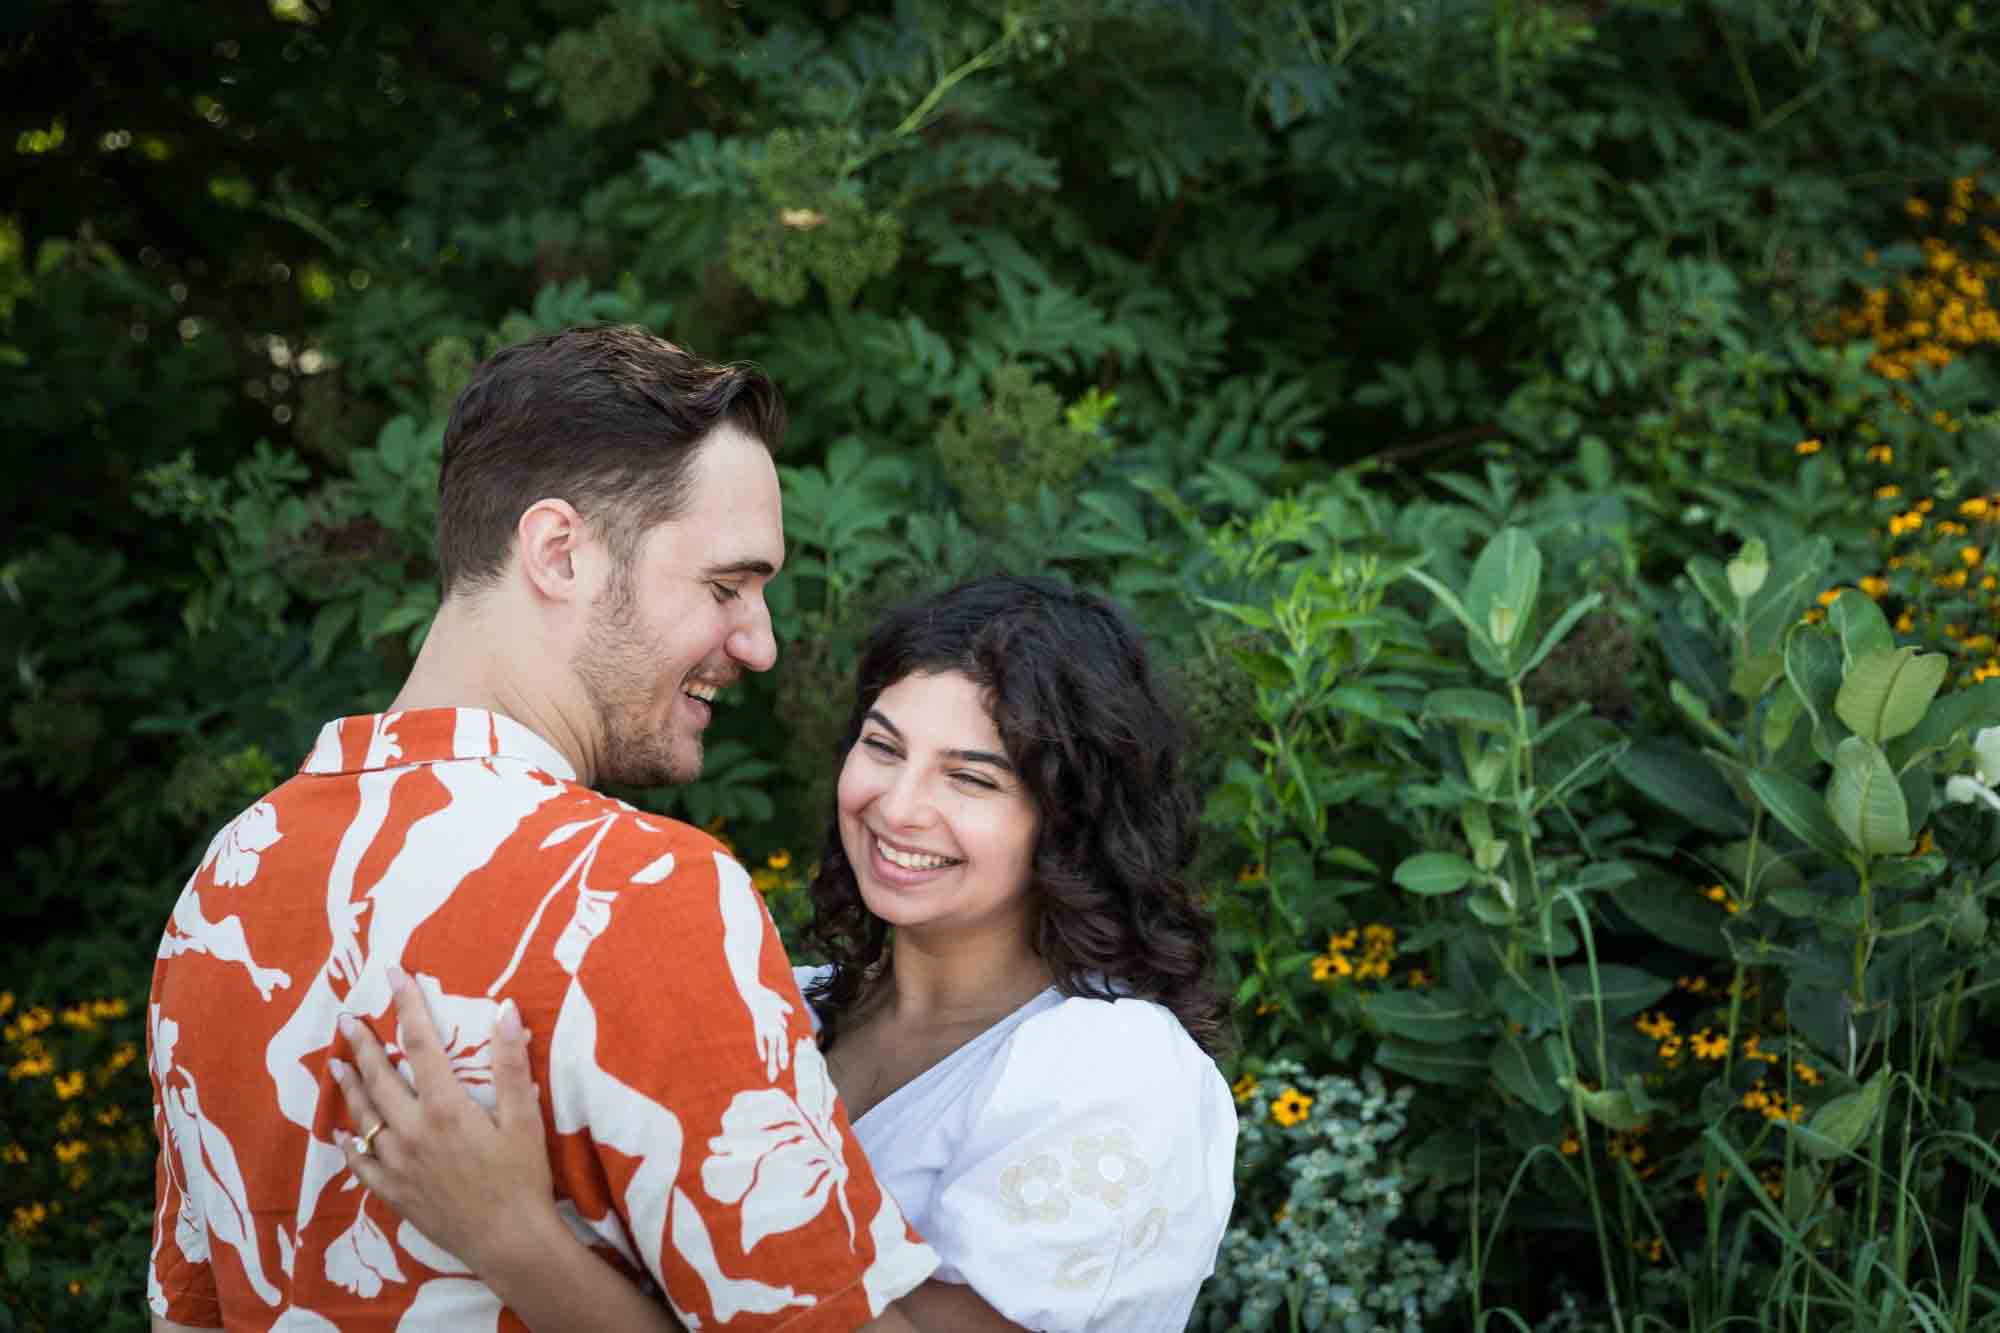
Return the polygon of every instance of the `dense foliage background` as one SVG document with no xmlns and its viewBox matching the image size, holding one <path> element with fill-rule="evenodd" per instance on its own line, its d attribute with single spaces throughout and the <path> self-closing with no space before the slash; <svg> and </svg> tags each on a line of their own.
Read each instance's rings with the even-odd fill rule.
<svg viewBox="0 0 2000 1333">
<path fill-rule="evenodd" d="M 905 591 L 992 566 L 1056 571 L 1127 600 L 1181 670 L 1202 728 L 1209 883 L 1240 1004 L 1241 1204 L 1199 1327 L 2000 1328 L 2000 1249 L 1989 1214 L 2000 1161 L 1999 894 L 2000 558 L 2000 14 L 1947 0 L 974 0 L 958 3 L 497 0 L 470 10 L 362 0 L 32 0 L 0 17 L 0 432 L 10 461 L 0 551 L 10 889 L 0 900 L 0 1328 L 140 1328 L 151 1179 L 140 1012 L 159 926 L 211 830 L 295 765 L 322 719 L 386 702 L 435 606 L 426 542 L 442 415 L 475 360 L 518 337 L 587 320 L 638 320 L 710 356 L 763 362 L 791 401 L 781 665 L 720 722 L 701 785 L 635 796 L 732 837 L 789 927 L 829 787 L 834 705 L 870 614 Z"/>
</svg>

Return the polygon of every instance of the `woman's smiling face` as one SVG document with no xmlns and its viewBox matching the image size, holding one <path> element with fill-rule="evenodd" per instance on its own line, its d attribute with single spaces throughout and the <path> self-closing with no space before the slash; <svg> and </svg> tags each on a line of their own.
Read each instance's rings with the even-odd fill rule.
<svg viewBox="0 0 2000 1333">
<path fill-rule="evenodd" d="M 1039 820 L 1033 801 L 1011 765 L 980 688 L 960 672 L 908 675 L 880 692 L 845 760 L 836 793 L 842 843 L 868 910 L 901 931 L 1026 928 L 1028 892 Z"/>
</svg>

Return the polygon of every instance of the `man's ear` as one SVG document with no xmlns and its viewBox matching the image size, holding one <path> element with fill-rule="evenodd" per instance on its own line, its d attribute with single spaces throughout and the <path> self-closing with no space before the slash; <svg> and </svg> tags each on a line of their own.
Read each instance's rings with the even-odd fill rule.
<svg viewBox="0 0 2000 1333">
<path fill-rule="evenodd" d="M 516 545 L 522 567 L 530 583 L 542 597 L 559 602 L 588 601 L 595 591 L 589 587 L 590 561 L 585 548 L 592 543 L 584 521 L 570 503 L 558 498 L 540 499 L 524 510 L 517 524 Z"/>
</svg>

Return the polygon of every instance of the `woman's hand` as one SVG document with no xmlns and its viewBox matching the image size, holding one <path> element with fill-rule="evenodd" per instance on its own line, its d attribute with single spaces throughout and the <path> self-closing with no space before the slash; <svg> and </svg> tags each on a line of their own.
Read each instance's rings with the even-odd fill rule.
<svg viewBox="0 0 2000 1333">
<path fill-rule="evenodd" d="M 527 1057 L 528 1037 L 512 999 L 503 1003 L 492 1046 L 496 1109 L 491 1114 L 472 1099 L 453 1074 L 421 990 L 397 969 L 389 973 L 414 1090 L 393 1067 L 365 1024 L 345 1014 L 339 1024 L 355 1055 L 355 1069 L 336 1059 L 330 1066 L 358 1133 L 337 1135 L 349 1167 L 366 1187 L 431 1240 L 489 1280 L 567 1229 L 556 1214 L 541 1112 Z"/>
</svg>

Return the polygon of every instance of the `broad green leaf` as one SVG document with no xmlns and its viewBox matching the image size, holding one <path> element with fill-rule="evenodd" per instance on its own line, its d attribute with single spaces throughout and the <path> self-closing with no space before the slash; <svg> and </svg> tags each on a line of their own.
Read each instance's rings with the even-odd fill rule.
<svg viewBox="0 0 2000 1333">
<path fill-rule="evenodd" d="M 1688 561 L 1684 569 L 1690 581 L 1708 604 L 1718 620 L 1725 624 L 1733 623 L 1738 610 L 1737 600 L 1724 566 L 1712 557 L 1699 554 Z"/>
<path fill-rule="evenodd" d="M 1486 544 L 1475 562 L 1468 582 L 1465 607 L 1475 622 L 1487 628 L 1488 636 L 1510 662 L 1521 657 L 1520 645 L 1534 614 L 1541 576 L 1542 556 L 1532 537 L 1523 528 L 1504 528 Z"/>
<path fill-rule="evenodd" d="M 1466 629 L 1470 638 L 1476 643 L 1488 643 L 1484 626 L 1474 621 L 1465 606 L 1456 595 L 1437 578 L 1420 569 L 1412 569 L 1407 572 L 1409 577 L 1415 580 L 1431 592 Z"/>
<path fill-rule="evenodd" d="M 1843 676 L 1841 653 L 1831 637 L 1822 628 L 1800 624 L 1785 639 L 1786 674 L 1813 724 L 1813 745 L 1820 758 L 1831 763 L 1834 748 L 1849 733 L 1834 714 L 1834 704 Z"/>
<path fill-rule="evenodd" d="M 1907 853 L 1914 844 L 1910 835 L 1908 812 L 1898 781 L 1882 749 L 1857 735 L 1842 741 L 1836 752 L 1833 777 L 1825 802 L 1837 826 L 1850 844 L 1867 856 Z"/>
<path fill-rule="evenodd" d="M 1840 828 L 1832 818 L 1824 798 L 1804 783 L 1789 775 L 1773 771 L 1757 770 L 1749 773 L 1748 782 L 1758 802 L 1797 838 L 1838 863 L 1845 863 L 1851 854 Z"/>
<path fill-rule="evenodd" d="M 1425 722 L 1436 721 L 1466 725 L 1478 730 L 1503 734 L 1512 733 L 1516 724 L 1515 710 L 1511 702 L 1499 694 L 1484 690 L 1454 688 L 1435 691 L 1425 697 L 1420 716 Z"/>
<path fill-rule="evenodd" d="M 1421 1081 L 1456 1086 L 1476 1086 L 1484 1083 L 1489 1075 L 1489 1043 L 1485 1041 L 1465 1041 L 1447 1045 L 1418 1043 L 1392 1038 L 1382 1042 L 1377 1049 L 1376 1063 L 1383 1067 Z"/>
<path fill-rule="evenodd" d="M 1637 968 L 1623 965 L 1602 965 L 1597 970 L 1597 985 L 1592 986 L 1590 969 L 1582 964 L 1562 967 L 1558 974 L 1570 1002 L 1578 1011 L 1594 1014 L 1600 998 L 1606 1024 L 1614 1024 L 1655 1004 L 1673 988 L 1673 982 Z"/>
<path fill-rule="evenodd" d="M 1943 654 L 1923 654 L 1911 646 L 1885 651 L 1870 651 L 1852 659 L 1835 700 L 1835 712 L 1854 733 L 1879 745 L 1913 730 L 1924 717 L 1945 677 L 1949 661 Z"/>
<path fill-rule="evenodd" d="M 1396 867 L 1392 877 L 1396 883 L 1411 892 L 1427 896 L 1434 896 L 1454 892 L 1478 876 L 1477 868 L 1463 857 L 1447 852 L 1425 852 L 1407 858 Z"/>
<path fill-rule="evenodd" d="M 1489 1032 L 1493 1022 L 1448 996 L 1436 996 L 1410 991 L 1383 991 L 1370 996 L 1362 1006 L 1369 1017 L 1389 1036 L 1430 1044 L 1457 1042 Z"/>
<path fill-rule="evenodd" d="M 1593 1090 L 1576 1086 L 1571 1079 L 1563 1078 L 1560 1085 L 1567 1091 L 1573 1090 L 1587 1113 L 1593 1119 L 1613 1130 L 1632 1130 L 1640 1128 L 1648 1122 L 1648 1117 L 1637 1109 L 1630 1093 L 1621 1089 Z"/>
<path fill-rule="evenodd" d="M 1490 1064 L 1492 1074 L 1501 1087 L 1543 1114 L 1556 1114 L 1563 1106 L 1563 1093 L 1557 1083 L 1558 1073 L 1545 1043 L 1510 1036 L 1499 1044 L 1493 1052 Z"/>
<path fill-rule="evenodd" d="M 1894 635 L 1879 606 L 1856 588 L 1843 588 L 1828 612 L 1827 621 L 1839 635 L 1844 659 L 1850 672 L 1856 662 L 1866 657 L 1895 649 Z"/>
<path fill-rule="evenodd" d="M 1738 837 L 1748 832 L 1748 819 L 1740 801 L 1711 761 L 1697 751 L 1676 742 L 1658 741 L 1632 747 L 1617 759 L 1614 769 L 1656 804 L 1707 831 Z"/>
<path fill-rule="evenodd" d="M 1712 958 L 1727 959 L 1732 955 L 1721 928 L 1727 914 L 1691 888 L 1670 880 L 1641 881 L 1629 883 L 1611 891 L 1612 901 L 1646 931 L 1667 944 Z"/>
<path fill-rule="evenodd" d="M 1753 655 L 1773 650 L 1785 637 L 1824 582 L 1826 568 L 1832 557 L 1832 542 L 1823 536 L 1789 545 L 1776 559 L 1771 574 L 1746 611 L 1748 650 Z"/>
<path fill-rule="evenodd" d="M 1891 1070 L 1885 1064 L 1860 1089 L 1834 1097 L 1818 1109 L 1795 1136 L 1802 1151 L 1812 1157 L 1822 1159 L 1840 1156 L 1853 1150 L 1871 1131 L 1887 1100 Z"/>
</svg>

